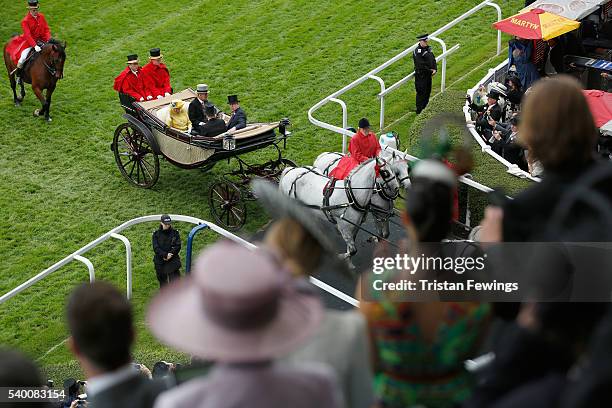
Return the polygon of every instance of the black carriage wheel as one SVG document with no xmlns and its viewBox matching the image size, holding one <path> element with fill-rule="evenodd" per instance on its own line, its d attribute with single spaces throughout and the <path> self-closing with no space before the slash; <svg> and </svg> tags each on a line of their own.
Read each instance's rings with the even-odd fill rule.
<svg viewBox="0 0 612 408">
<path fill-rule="evenodd" d="M 234 184 L 226 181 L 216 182 L 210 189 L 209 194 L 209 201 L 211 213 L 218 224 L 228 230 L 233 231 L 237 231 L 245 224 L 247 212 L 245 201 L 242 198 L 241 190 Z"/>
<path fill-rule="evenodd" d="M 272 162 L 270 170 L 270 176 L 269 174 L 270 179 L 278 183 L 283 170 L 288 167 L 298 167 L 296 163 L 289 159 L 285 158 L 281 158 L 279 160 Z"/>
<path fill-rule="evenodd" d="M 124 177 L 136 186 L 144 188 L 150 188 L 155 185 L 159 177 L 160 168 L 158 156 L 154 152 L 145 135 L 129 123 L 124 123 L 117 127 L 115 132 L 112 146 L 117 166 Z"/>
</svg>

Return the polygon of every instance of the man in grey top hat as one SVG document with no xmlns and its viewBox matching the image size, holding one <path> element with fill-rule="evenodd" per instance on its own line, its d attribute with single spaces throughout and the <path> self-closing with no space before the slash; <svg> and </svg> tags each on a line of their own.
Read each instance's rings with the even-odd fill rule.
<svg viewBox="0 0 612 408">
<path fill-rule="evenodd" d="M 208 100 L 209 88 L 207 84 L 198 84 L 196 89 L 197 97 L 189 104 L 188 113 L 189 118 L 192 124 L 192 134 L 201 134 L 201 128 L 207 123 L 208 119 L 205 112 L 206 106 L 211 105 L 217 114 L 219 110 L 214 105 L 213 103 Z"/>
<path fill-rule="evenodd" d="M 413 53 L 413 57 L 415 73 L 416 107 L 416 113 L 419 114 L 428 105 L 432 87 L 432 77 L 437 73 L 437 65 L 435 57 L 428 44 L 428 34 L 422 34 L 417 37 L 419 44 Z"/>
</svg>

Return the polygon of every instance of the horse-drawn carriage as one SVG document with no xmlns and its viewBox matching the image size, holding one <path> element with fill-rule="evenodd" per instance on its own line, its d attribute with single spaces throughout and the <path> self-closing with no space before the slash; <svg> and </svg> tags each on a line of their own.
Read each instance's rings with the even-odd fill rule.
<svg viewBox="0 0 612 408">
<path fill-rule="evenodd" d="M 283 169 L 288 166 L 294 167 L 295 163 L 283 157 L 279 145 L 281 141 L 286 148 L 286 141 L 290 134 L 286 129 L 291 123 L 286 119 L 271 123 L 249 123 L 246 128 L 212 137 L 198 136 L 169 127 L 166 122 L 172 100 L 181 99 L 187 104 L 196 98 L 196 93 L 190 88 L 167 97 L 144 102 L 137 102 L 128 95 L 120 94 L 120 101 L 126 112 L 123 116 L 127 121 L 116 128 L 111 148 L 120 172 L 129 181 L 140 188 L 152 188 L 158 180 L 160 170 L 159 155 L 179 168 L 210 170 L 219 160 L 235 158 L 239 168 L 223 175 L 221 179 L 211 186 L 209 196 L 211 212 L 216 222 L 230 230 L 240 229 L 246 221 L 246 206 L 244 202 L 255 199 L 248 186 L 252 177 L 259 177 L 273 180 L 277 182 Z M 252 165 L 245 162 L 240 156 L 246 153 L 272 146 L 276 152 L 277 157 L 262 164 Z M 219 116 L 227 123 L 230 117 L 220 111 Z"/>
</svg>

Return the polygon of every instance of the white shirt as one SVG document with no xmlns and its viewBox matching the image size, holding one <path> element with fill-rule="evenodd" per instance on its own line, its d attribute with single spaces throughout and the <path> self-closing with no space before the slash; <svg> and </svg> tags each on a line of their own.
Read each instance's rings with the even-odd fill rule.
<svg viewBox="0 0 612 408">
<path fill-rule="evenodd" d="M 130 364 L 112 372 L 107 373 L 88 379 L 86 389 L 89 398 L 89 396 L 101 393 L 114 386 L 132 377 L 139 375 L 138 371 Z"/>
</svg>

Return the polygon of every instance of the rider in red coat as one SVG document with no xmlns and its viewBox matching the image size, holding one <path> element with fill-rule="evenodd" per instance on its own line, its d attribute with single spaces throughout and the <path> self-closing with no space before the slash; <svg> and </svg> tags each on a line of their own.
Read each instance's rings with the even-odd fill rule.
<svg viewBox="0 0 612 408">
<path fill-rule="evenodd" d="M 151 93 L 147 88 L 145 77 L 139 65 L 138 57 L 135 53 L 127 56 L 128 62 L 128 67 L 117 76 L 114 81 L 114 89 L 119 92 L 130 95 L 132 97 L 137 101 L 143 101 L 146 99 L 152 99 Z"/>
<path fill-rule="evenodd" d="M 331 171 L 329 176 L 338 179 L 344 179 L 349 175 L 350 171 L 361 163 L 367 160 L 378 156 L 381 151 L 381 147 L 374 133 L 370 131 L 370 126 L 369 122 L 366 118 L 362 118 L 359 122 L 359 131 L 351 138 L 349 145 L 349 149 L 350 155 L 344 156 L 339 162 L 336 168 Z"/>
<path fill-rule="evenodd" d="M 29 12 L 23 19 L 21 23 L 23 34 L 14 38 L 9 45 L 8 49 L 9 53 L 12 57 L 13 61 L 17 63 L 17 69 L 16 76 L 19 82 L 21 75 L 21 70 L 26 59 L 32 47 L 39 53 L 42 48 L 37 44 L 40 42 L 47 43 L 51 37 L 50 30 L 43 13 L 39 13 L 39 7 L 38 0 L 28 0 L 28 6 Z"/>
<path fill-rule="evenodd" d="M 153 97 L 161 98 L 165 96 L 169 96 L 171 93 L 170 76 L 168 68 L 163 62 L 163 57 L 159 48 L 154 48 L 150 50 L 150 62 L 142 68 L 142 73 L 145 74 L 147 84 L 146 84 Z"/>
</svg>

